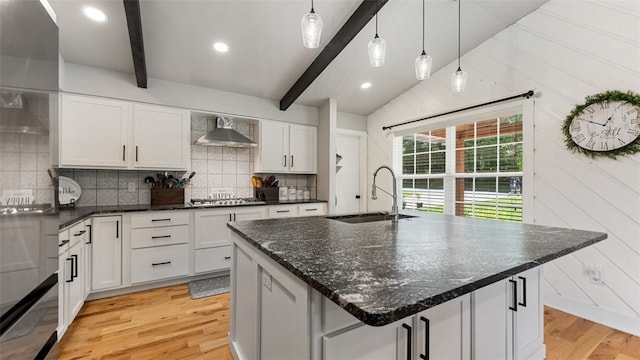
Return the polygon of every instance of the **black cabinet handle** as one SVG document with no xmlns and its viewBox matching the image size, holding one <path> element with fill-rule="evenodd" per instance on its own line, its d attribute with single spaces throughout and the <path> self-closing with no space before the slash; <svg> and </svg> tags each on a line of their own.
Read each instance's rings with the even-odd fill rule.
<svg viewBox="0 0 640 360">
<path fill-rule="evenodd" d="M 122 160 L 125 161 L 125 155 L 126 149 L 126 145 L 123 145 Z"/>
<path fill-rule="evenodd" d="M 79 232 L 74 234 L 75 237 L 80 236 L 86 233 L 86 231 L 84 230 L 80 231 Z"/>
<path fill-rule="evenodd" d="M 65 282 L 69 283 L 73 282 L 73 259 L 71 258 L 67 258 L 66 261 L 71 261 L 71 265 L 70 270 L 71 270 L 71 274 L 70 274 L 71 276 L 69 280 L 65 280 Z"/>
<path fill-rule="evenodd" d="M 232 221 L 232 215 L 230 212 L 229 217 L 229 221 Z"/>
<path fill-rule="evenodd" d="M 231 256 L 225 256 L 224 259 L 226 260 L 230 260 L 231 258 Z"/>
<path fill-rule="evenodd" d="M 119 237 L 119 220 L 117 220 L 116 223 L 116 239 L 120 238 Z"/>
<path fill-rule="evenodd" d="M 135 151 L 135 161 L 138 162 L 138 147 L 136 144 Z"/>
<path fill-rule="evenodd" d="M 70 256 L 73 258 L 72 265 L 73 263 L 72 275 L 72 279 L 78 277 L 78 255 L 76 254 Z"/>
<path fill-rule="evenodd" d="M 153 236 L 150 238 L 154 239 L 169 238 L 171 238 L 171 235 L 163 235 L 161 236 Z"/>
<path fill-rule="evenodd" d="M 165 261 L 167 262 L 153 263 L 152 262 L 152 266 L 156 266 L 163 265 L 171 264 L 171 261 Z"/>
<path fill-rule="evenodd" d="M 153 222 L 164 221 L 171 221 L 171 218 L 164 218 L 162 219 L 154 219 L 150 220 Z"/>
<path fill-rule="evenodd" d="M 421 315 L 420 320 L 424 322 L 425 322 L 425 354 L 420 354 L 419 357 L 424 360 L 429 360 L 430 348 L 429 344 L 430 336 L 430 324 L 429 319 L 428 319 Z"/>
<path fill-rule="evenodd" d="M 286 213 L 290 212 L 290 210 L 276 210 L 277 213 Z"/>
<path fill-rule="evenodd" d="M 403 328 L 407 329 L 407 356 L 407 360 L 411 360 L 412 358 L 412 340 L 411 342 L 412 334 L 412 327 L 404 323 L 402 325 Z"/>
<path fill-rule="evenodd" d="M 287 161 L 286 163 L 287 157 L 286 155 L 282 156 L 284 157 L 284 167 L 288 166 L 287 165 Z"/>
<path fill-rule="evenodd" d="M 59 247 L 61 247 L 69 243 L 71 241 L 69 240 L 63 240 L 59 243 Z"/>
<path fill-rule="evenodd" d="M 319 209 L 315 208 L 309 208 L 305 209 L 305 211 L 316 211 Z"/>
<path fill-rule="evenodd" d="M 295 156 L 291 155 L 291 162 L 290 167 L 292 167 L 293 169 L 294 165 L 294 157 Z"/>
<path fill-rule="evenodd" d="M 517 312 L 517 281 L 510 279 L 509 278 L 509 282 L 513 284 L 513 306 L 509 306 L 509 309 L 513 311 Z"/>
<path fill-rule="evenodd" d="M 92 225 L 85 225 L 89 230 L 88 240 L 89 241 L 84 244 L 92 244 Z"/>
<path fill-rule="evenodd" d="M 527 300 L 527 296 L 526 291 L 527 291 L 526 278 L 521 276 L 518 278 L 522 280 L 523 292 L 523 302 L 519 302 L 518 305 L 525 307 L 526 307 Z"/>
</svg>

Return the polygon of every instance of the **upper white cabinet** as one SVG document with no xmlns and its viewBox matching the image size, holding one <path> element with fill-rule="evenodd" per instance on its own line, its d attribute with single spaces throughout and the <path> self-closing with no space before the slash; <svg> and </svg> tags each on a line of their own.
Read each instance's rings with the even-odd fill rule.
<svg viewBox="0 0 640 360">
<path fill-rule="evenodd" d="M 190 116 L 187 110 L 92 97 L 63 94 L 60 111 L 60 167 L 97 168 L 113 168 L 175 170 L 187 170 L 190 155 L 189 137 L 190 125 Z"/>
<path fill-rule="evenodd" d="M 255 152 L 255 172 L 262 173 L 291 173 L 312 174 L 317 173 L 317 127 L 311 126 L 301 125 L 275 121 L 262 120 L 259 126 L 258 133 L 259 151 Z"/>
<path fill-rule="evenodd" d="M 62 95 L 60 123 L 60 139 L 59 143 L 60 151 L 60 166 L 107 168 L 127 168 L 126 149 L 128 142 L 128 126 L 129 112 L 128 103 L 120 101 L 89 97 L 69 95 Z"/>
</svg>

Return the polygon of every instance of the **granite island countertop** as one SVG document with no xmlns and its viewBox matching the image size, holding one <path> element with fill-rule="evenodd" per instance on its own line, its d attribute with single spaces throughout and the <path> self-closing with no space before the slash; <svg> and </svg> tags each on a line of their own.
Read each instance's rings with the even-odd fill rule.
<svg viewBox="0 0 640 360">
<path fill-rule="evenodd" d="M 387 221 L 353 224 L 321 217 L 316 217 L 258 220 L 228 223 L 228 227 L 248 242 L 325 296 L 368 325 L 382 326 L 429 308 L 598 242 L 608 238 L 605 233 L 424 213 L 417 213 L 419 217 L 400 220 L 397 224 Z"/>
</svg>

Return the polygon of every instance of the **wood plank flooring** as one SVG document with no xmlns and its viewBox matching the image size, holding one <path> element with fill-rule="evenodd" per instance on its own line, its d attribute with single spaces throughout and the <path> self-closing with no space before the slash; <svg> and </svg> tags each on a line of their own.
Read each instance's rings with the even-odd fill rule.
<svg viewBox="0 0 640 360">
<path fill-rule="evenodd" d="M 61 341 L 59 360 L 82 359 L 219 359 L 223 360 L 232 359 L 227 343 L 227 336 L 229 324 L 229 295 L 225 294 L 196 300 L 190 300 L 187 284 L 168 287 L 87 302 Z M 551 308 L 545 308 L 545 341 L 547 348 L 547 360 L 611 359 L 616 360 L 640 360 L 640 338 L 579 318 Z"/>
</svg>

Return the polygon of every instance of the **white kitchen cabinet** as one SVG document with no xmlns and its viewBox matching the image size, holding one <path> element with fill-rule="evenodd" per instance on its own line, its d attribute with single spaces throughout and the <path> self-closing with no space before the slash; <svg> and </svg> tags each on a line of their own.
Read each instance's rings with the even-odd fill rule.
<svg viewBox="0 0 640 360">
<path fill-rule="evenodd" d="M 160 170 L 185 170 L 189 167 L 190 151 L 190 115 L 188 110 L 87 96 L 62 94 L 59 125 L 60 167 L 91 168 L 155 169 Z"/>
<path fill-rule="evenodd" d="M 268 211 L 268 218 L 285 218 L 292 217 L 315 216 L 326 215 L 326 204 L 319 202 L 317 203 L 291 204 L 277 205 L 269 206 Z"/>
<path fill-rule="evenodd" d="M 83 221 L 64 230 L 59 233 L 59 267 L 58 271 L 59 287 L 59 325 L 58 327 L 60 339 L 63 336 L 67 329 L 79 312 L 86 298 L 85 285 L 85 256 L 84 247 L 86 239 L 85 223 Z"/>
<path fill-rule="evenodd" d="M 103 168 L 127 168 L 126 150 L 129 141 L 128 136 L 129 108 L 127 102 L 91 97 L 63 94 L 61 99 L 59 133 L 59 154 L 60 167 Z"/>
<path fill-rule="evenodd" d="M 322 341 L 324 359 L 469 359 L 471 343 L 470 336 L 470 296 L 467 294 L 421 312 L 415 315 L 381 327 L 374 327 L 361 324 L 357 327 L 352 326 L 324 335 Z M 350 319 L 354 317 L 342 310 L 342 316 Z"/>
<path fill-rule="evenodd" d="M 228 269 L 230 265 L 231 256 L 229 247 L 230 243 L 226 223 L 232 221 L 256 220 L 265 218 L 265 206 L 250 206 L 248 207 L 238 207 L 215 209 L 204 209 L 195 211 L 195 221 L 194 226 L 195 240 L 194 264 L 196 273 Z"/>
<path fill-rule="evenodd" d="M 92 247 L 92 234 L 93 236 L 92 227 L 92 219 L 88 219 L 83 222 L 86 231 L 85 235 L 84 248 L 84 294 L 85 299 L 90 294 L 91 290 L 91 269 Z"/>
<path fill-rule="evenodd" d="M 189 271 L 189 244 L 178 244 L 180 245 L 160 246 L 131 250 L 131 280 L 132 284 L 178 277 L 188 275 Z"/>
<path fill-rule="evenodd" d="M 543 342 L 543 305 L 541 299 L 541 267 L 536 267 L 517 275 L 482 288 L 474 292 L 473 301 L 474 311 L 474 329 L 473 334 L 475 341 L 474 355 L 476 359 L 543 359 L 545 355 L 545 348 Z"/>
<path fill-rule="evenodd" d="M 255 153 L 255 172 L 260 173 L 290 173 L 313 174 L 317 173 L 317 128 L 313 126 L 301 125 L 275 121 L 262 120 L 259 125 L 258 136 L 259 149 Z"/>
<path fill-rule="evenodd" d="M 304 204 L 298 204 L 298 217 L 309 216 L 317 216 L 326 215 L 327 210 L 326 209 L 326 203 L 308 203 Z"/>
<path fill-rule="evenodd" d="M 68 266 L 68 270 L 65 281 L 69 288 L 66 313 L 68 314 L 67 325 L 71 324 L 79 312 L 85 300 L 84 287 L 84 276 L 83 272 L 84 268 L 84 241 L 79 241 L 69 247 L 67 262 Z"/>
<path fill-rule="evenodd" d="M 92 221 L 92 255 L 91 264 L 92 290 L 95 291 L 109 289 L 118 287 L 122 285 L 122 216 L 107 216 L 105 217 L 94 217 Z"/>
<path fill-rule="evenodd" d="M 58 304 L 58 338 L 61 339 L 65 333 L 68 325 L 67 321 L 69 317 L 67 309 L 67 305 L 69 294 L 69 286 L 65 280 L 70 276 L 70 271 L 69 266 L 71 260 L 67 260 L 69 257 L 69 230 L 67 229 L 59 232 L 58 247 L 59 245 L 58 262 L 58 291 L 59 295 Z"/>
<path fill-rule="evenodd" d="M 174 169 L 183 170 L 189 168 L 190 152 L 189 140 L 190 136 L 190 116 L 189 111 L 161 106 L 134 104 L 134 113 L 133 156 L 134 162 L 133 167 L 141 169 Z"/>
</svg>

